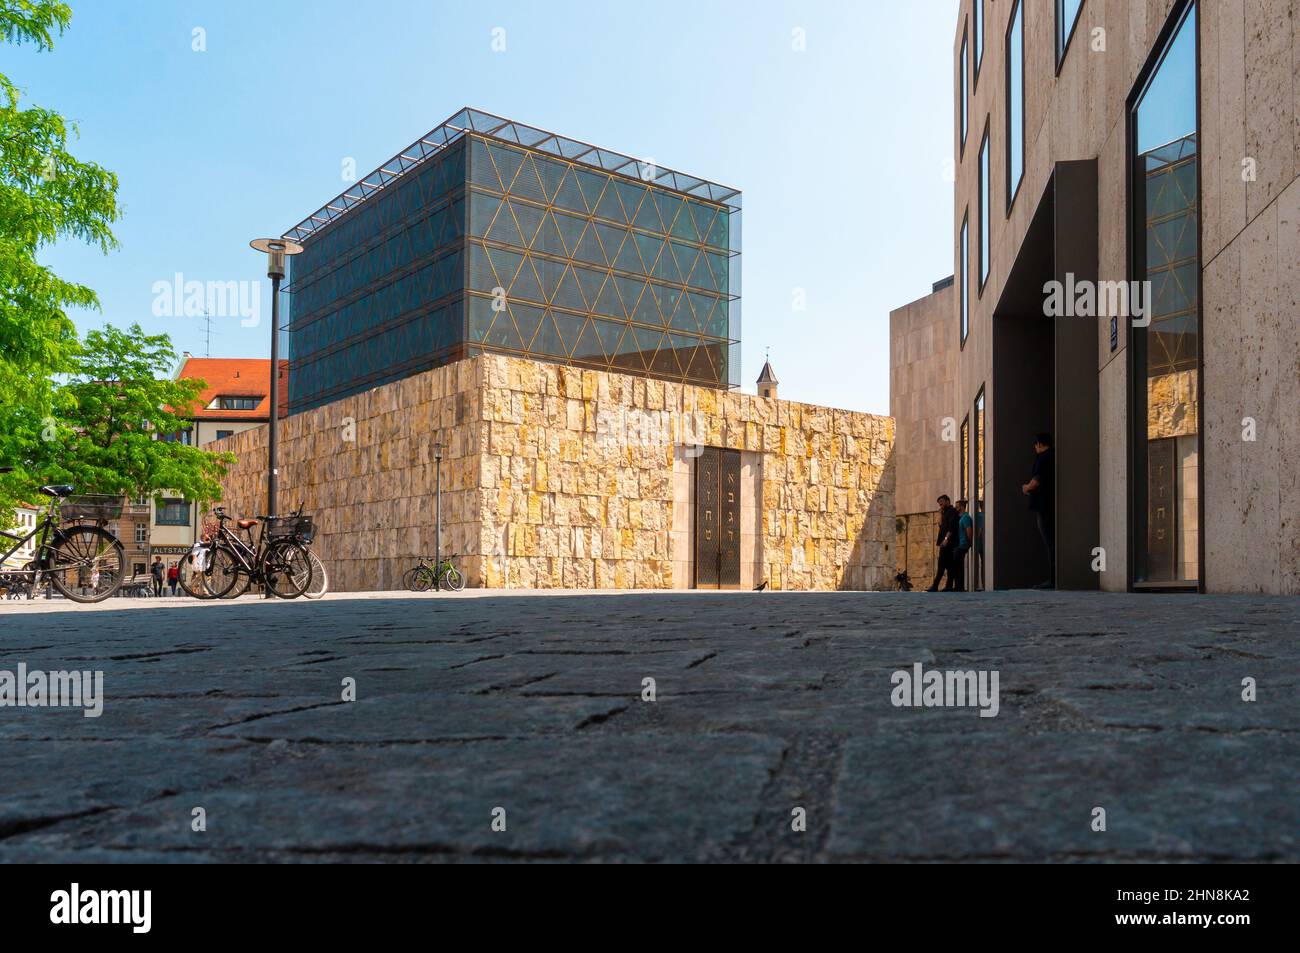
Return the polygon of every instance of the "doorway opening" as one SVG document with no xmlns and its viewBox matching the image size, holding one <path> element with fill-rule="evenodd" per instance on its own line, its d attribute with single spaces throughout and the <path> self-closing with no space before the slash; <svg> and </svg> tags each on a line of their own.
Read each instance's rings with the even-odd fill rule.
<svg viewBox="0 0 1300 953">
<path fill-rule="evenodd" d="M 695 461 L 694 580 L 695 588 L 739 589 L 741 581 L 741 454 L 739 450 L 703 447 Z"/>
</svg>

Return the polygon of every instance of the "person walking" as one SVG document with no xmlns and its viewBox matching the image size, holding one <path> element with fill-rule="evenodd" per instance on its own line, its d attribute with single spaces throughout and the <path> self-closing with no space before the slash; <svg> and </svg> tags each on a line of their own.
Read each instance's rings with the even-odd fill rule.
<svg viewBox="0 0 1300 953">
<path fill-rule="evenodd" d="M 973 534 L 973 520 L 968 511 L 968 500 L 960 499 L 954 504 L 957 515 L 958 535 L 957 547 L 953 555 L 953 571 L 950 578 L 956 578 L 955 591 L 966 592 L 965 573 L 965 559 L 972 546 Z"/>
<path fill-rule="evenodd" d="M 177 562 L 173 561 L 167 571 L 167 578 L 170 589 L 170 593 L 174 597 L 177 595 L 179 571 Z"/>
<path fill-rule="evenodd" d="M 165 568 L 160 556 L 155 556 L 150 568 L 153 592 L 156 597 L 162 595 Z"/>
<path fill-rule="evenodd" d="M 1048 574 L 1046 580 L 1036 585 L 1035 589 L 1053 589 L 1055 585 L 1055 557 L 1053 521 L 1054 517 L 1054 453 L 1051 434 L 1044 432 L 1035 437 L 1034 449 L 1036 454 L 1031 473 L 1031 480 L 1022 485 L 1022 491 L 1029 499 L 1029 507 L 1035 518 L 1039 534 L 1046 549 Z"/>
<path fill-rule="evenodd" d="M 956 549 L 958 538 L 957 511 L 952 507 L 950 497 L 945 493 L 937 498 L 940 509 L 936 545 L 938 550 L 937 569 L 932 585 L 928 588 L 927 592 L 938 592 L 941 578 L 947 573 L 947 584 L 944 591 L 952 591 L 954 585 L 952 560 Z"/>
</svg>

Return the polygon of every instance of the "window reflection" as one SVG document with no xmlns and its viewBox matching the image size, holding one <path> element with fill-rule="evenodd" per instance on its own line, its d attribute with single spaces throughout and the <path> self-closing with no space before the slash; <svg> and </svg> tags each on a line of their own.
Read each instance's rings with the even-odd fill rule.
<svg viewBox="0 0 1300 953">
<path fill-rule="evenodd" d="M 1198 149 L 1195 57 L 1196 5 L 1191 3 L 1137 104 L 1134 117 L 1134 213 L 1139 240 L 1135 245 L 1135 278 L 1149 283 L 1144 302 L 1150 310 L 1150 326 L 1133 330 L 1135 380 L 1143 382 L 1134 395 L 1136 439 L 1144 450 L 1145 479 L 1135 481 L 1140 521 L 1135 579 L 1140 582 L 1196 583 L 1199 575 L 1198 539 L 1199 527 L 1199 346 L 1197 153 Z"/>
</svg>

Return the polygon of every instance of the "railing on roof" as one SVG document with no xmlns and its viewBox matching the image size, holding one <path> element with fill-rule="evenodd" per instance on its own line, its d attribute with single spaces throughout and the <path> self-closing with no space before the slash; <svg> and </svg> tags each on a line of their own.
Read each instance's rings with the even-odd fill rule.
<svg viewBox="0 0 1300 953">
<path fill-rule="evenodd" d="M 593 145 L 475 109 L 465 108 L 403 150 L 285 233 L 285 237 L 301 242 L 368 199 L 470 132 L 493 137 L 606 171 L 628 176 L 678 192 L 727 206 L 733 210 L 740 209 L 740 192 L 735 189 Z"/>
</svg>

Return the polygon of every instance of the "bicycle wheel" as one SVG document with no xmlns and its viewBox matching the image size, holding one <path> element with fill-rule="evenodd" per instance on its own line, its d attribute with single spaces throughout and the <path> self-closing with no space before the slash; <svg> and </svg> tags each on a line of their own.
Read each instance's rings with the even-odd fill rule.
<svg viewBox="0 0 1300 953">
<path fill-rule="evenodd" d="M 294 541 L 285 539 L 271 543 L 263 554 L 261 569 L 263 583 L 268 593 L 281 598 L 291 599 L 303 594 L 311 584 L 313 568 L 310 556 L 305 547 Z"/>
<path fill-rule="evenodd" d="M 80 525 L 60 529 L 47 552 L 47 576 L 62 595 L 74 601 L 85 603 L 94 603 L 106 599 L 119 589 L 123 581 L 125 561 L 123 546 L 113 534 L 97 526 Z"/>
<path fill-rule="evenodd" d="M 223 598 L 234 589 L 242 574 L 247 581 L 247 576 L 235 554 L 225 546 L 218 545 L 211 554 L 209 566 L 204 574 L 204 582 L 212 598 Z"/>
<path fill-rule="evenodd" d="M 413 584 L 414 575 L 418 567 L 414 567 L 404 572 L 401 582 L 402 588 L 412 591 L 414 591 Z"/>
<path fill-rule="evenodd" d="M 328 590 L 328 577 L 324 564 L 313 551 L 307 550 L 312 566 L 312 572 L 310 585 L 302 594 L 310 599 L 320 599 Z"/>
<path fill-rule="evenodd" d="M 237 599 L 249 591 L 252 584 L 252 578 L 249 574 L 241 572 L 238 577 L 235 585 L 221 598 L 226 599 Z"/>
<path fill-rule="evenodd" d="M 442 580 L 443 585 L 451 591 L 460 592 L 464 587 L 464 578 L 455 568 L 448 566 Z"/>
<path fill-rule="evenodd" d="M 432 587 L 435 580 L 434 570 L 430 567 L 421 565 L 414 570 L 412 580 L 409 588 L 415 592 L 424 592 Z"/>
<path fill-rule="evenodd" d="M 193 554 L 189 554 L 182 559 L 179 566 L 178 581 L 181 589 L 189 596 L 200 599 L 209 599 L 213 597 L 207 587 L 206 574 L 198 570 L 195 564 Z M 211 554 L 205 554 L 209 559 Z"/>
</svg>

